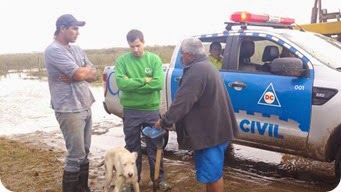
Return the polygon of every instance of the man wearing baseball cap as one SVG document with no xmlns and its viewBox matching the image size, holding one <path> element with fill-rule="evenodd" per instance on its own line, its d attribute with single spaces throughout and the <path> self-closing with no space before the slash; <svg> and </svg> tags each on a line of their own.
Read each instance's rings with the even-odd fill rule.
<svg viewBox="0 0 341 192">
<path fill-rule="evenodd" d="M 57 19 L 56 24 L 56 29 L 55 34 L 56 36 L 59 32 L 61 28 L 62 27 L 79 26 L 84 26 L 85 24 L 85 22 L 83 21 L 78 21 L 73 15 L 69 14 L 66 14 L 61 16 Z"/>
<path fill-rule="evenodd" d="M 55 115 L 63 135 L 67 152 L 66 156 L 62 181 L 62 188 L 64 192 L 75 192 L 73 191 L 89 192 L 88 182 L 89 170 L 89 161 L 88 156 L 91 142 L 92 126 L 92 116 L 91 107 L 95 100 L 89 88 L 89 83 L 96 80 L 97 74 L 95 66 L 90 62 L 85 53 L 79 46 L 73 44 L 76 40 L 79 34 L 78 28 L 85 25 L 85 21 L 79 21 L 70 14 L 66 14 L 59 17 L 56 22 L 56 30 L 54 34 L 54 41 L 46 48 L 44 53 L 45 59 L 45 63 L 48 74 L 48 81 L 51 99 L 51 108 L 55 111 Z"/>
</svg>

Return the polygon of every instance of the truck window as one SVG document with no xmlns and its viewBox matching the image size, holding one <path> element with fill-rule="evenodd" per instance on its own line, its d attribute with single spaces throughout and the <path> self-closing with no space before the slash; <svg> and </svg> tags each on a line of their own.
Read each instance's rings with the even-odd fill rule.
<svg viewBox="0 0 341 192">
<path fill-rule="evenodd" d="M 295 56 L 289 52 L 285 52 L 286 48 L 267 39 L 258 37 L 243 37 L 240 39 L 239 50 L 239 58 L 238 71 L 242 72 L 253 73 L 259 73 L 270 74 L 270 66 L 273 60 L 282 56 L 286 55 Z"/>
<path fill-rule="evenodd" d="M 216 66 L 218 70 L 221 70 L 222 65 L 223 61 L 223 55 L 225 46 L 225 42 L 216 41 L 216 40 L 214 41 L 209 41 L 203 42 L 203 45 L 205 49 L 205 51 L 210 60 L 211 60 L 212 64 Z M 221 45 L 220 50 L 221 51 L 217 52 L 217 43 Z M 211 52 L 210 49 L 210 48 L 212 48 Z M 219 56 L 217 55 L 218 53 L 219 55 Z M 217 58 L 219 59 L 214 59 Z M 215 46 L 212 46 L 213 45 Z"/>
<path fill-rule="evenodd" d="M 295 35 L 291 34 L 290 31 L 286 34 L 283 34 L 284 37 L 290 40 L 300 47 L 301 48 L 308 52 L 309 54 L 322 63 L 334 69 L 338 69 L 341 68 L 341 62 L 340 64 L 341 56 L 341 48 L 340 50 L 341 44 L 335 40 L 325 36 L 308 32 L 295 34 Z"/>
</svg>

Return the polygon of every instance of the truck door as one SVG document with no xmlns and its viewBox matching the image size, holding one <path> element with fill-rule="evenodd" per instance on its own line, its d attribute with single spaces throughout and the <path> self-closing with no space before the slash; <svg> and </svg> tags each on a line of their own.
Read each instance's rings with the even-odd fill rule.
<svg viewBox="0 0 341 192">
<path fill-rule="evenodd" d="M 183 67 L 181 63 L 181 55 L 179 50 L 180 44 L 176 46 L 173 52 L 172 58 L 170 62 L 169 68 L 165 77 L 166 78 L 165 87 L 167 93 L 165 94 L 167 98 L 166 97 L 167 105 L 167 109 L 169 108 L 171 104 L 175 97 L 176 92 L 179 86 L 179 82 L 182 76 L 183 71 Z"/>
<path fill-rule="evenodd" d="M 306 140 L 309 132 L 311 112 L 313 75 L 312 69 L 307 71 L 307 75 L 300 77 L 276 75 L 271 73 L 269 68 L 273 60 L 279 57 L 285 43 L 284 41 L 274 41 L 270 35 L 258 35 L 242 33 L 238 36 L 235 36 L 230 48 L 226 48 L 229 52 L 230 58 L 225 58 L 224 65 L 228 71 L 220 71 L 224 80 L 231 98 L 237 120 L 240 130 L 240 136 L 238 140 L 245 142 L 262 144 L 266 147 L 273 148 L 284 147 L 287 149 L 300 150 L 304 150 L 306 146 Z M 292 54 L 297 53 L 296 48 L 288 47 Z M 299 58 L 306 64 L 306 59 L 300 54 Z M 236 66 L 231 68 L 227 66 Z"/>
</svg>

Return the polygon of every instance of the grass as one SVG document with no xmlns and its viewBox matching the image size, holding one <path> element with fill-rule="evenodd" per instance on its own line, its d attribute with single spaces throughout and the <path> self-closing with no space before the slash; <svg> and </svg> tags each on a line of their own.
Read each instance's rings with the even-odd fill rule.
<svg viewBox="0 0 341 192">
<path fill-rule="evenodd" d="M 0 55 L 0 77 L 5 75 L 11 71 L 16 71 L 31 70 L 30 74 L 40 79 L 47 76 L 44 62 L 44 58 L 43 53 L 27 53 L 23 54 L 12 54 Z M 105 67 L 114 65 L 116 58 L 130 50 L 127 48 L 110 48 L 112 49 L 85 50 L 86 53 L 90 61 L 96 66 L 97 70 L 97 80 L 93 84 L 97 85 L 101 85 L 102 81 L 102 73 Z M 152 52 L 160 56 L 161 60 L 165 63 L 169 63 L 172 55 L 173 50 L 175 46 L 154 46 L 152 47 L 146 47 L 145 50 Z"/>
</svg>

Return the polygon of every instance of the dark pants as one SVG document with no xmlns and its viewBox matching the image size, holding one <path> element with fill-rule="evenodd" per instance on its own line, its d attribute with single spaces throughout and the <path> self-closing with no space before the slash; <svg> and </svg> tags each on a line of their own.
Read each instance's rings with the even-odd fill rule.
<svg viewBox="0 0 341 192">
<path fill-rule="evenodd" d="M 126 148 L 131 152 L 135 151 L 138 152 L 138 157 L 136 161 L 138 172 L 138 180 L 140 181 L 141 176 L 142 164 L 141 138 L 141 128 L 148 126 L 152 127 L 159 118 L 159 110 L 153 111 L 137 110 L 123 109 L 123 128 L 125 136 Z M 146 137 L 146 149 L 150 167 L 150 177 L 153 182 L 154 180 L 154 174 L 156 157 L 157 145 L 157 139 L 153 139 Z M 159 178 L 159 182 L 163 181 L 164 177 L 163 162 L 163 152 L 161 156 L 161 161 Z"/>
</svg>

